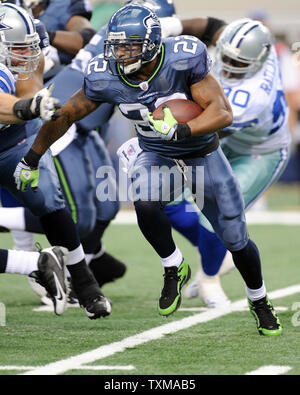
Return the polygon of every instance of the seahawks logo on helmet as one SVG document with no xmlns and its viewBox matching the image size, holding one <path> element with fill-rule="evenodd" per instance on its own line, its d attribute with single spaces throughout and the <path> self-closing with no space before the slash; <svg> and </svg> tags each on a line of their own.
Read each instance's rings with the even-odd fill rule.
<svg viewBox="0 0 300 395">
<path fill-rule="evenodd" d="M 151 13 L 151 14 L 144 18 L 143 22 L 145 27 L 148 29 L 148 28 L 152 29 L 153 27 L 160 28 L 160 23 L 158 17 L 153 13 Z"/>
<path fill-rule="evenodd" d="M 3 20 L 5 16 L 5 14 L 2 14 L 0 17 L 0 31 L 7 30 L 8 30 L 12 29 L 13 28 L 9 26 L 4 23 Z"/>
</svg>

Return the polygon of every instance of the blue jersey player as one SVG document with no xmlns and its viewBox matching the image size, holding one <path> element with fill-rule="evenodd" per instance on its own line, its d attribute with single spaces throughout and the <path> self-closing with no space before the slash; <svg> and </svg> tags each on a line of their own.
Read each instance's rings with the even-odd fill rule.
<svg viewBox="0 0 300 395">
<path fill-rule="evenodd" d="M 232 121 L 231 108 L 219 84 L 209 73 L 210 64 L 205 45 L 194 37 L 178 37 L 162 40 L 160 24 L 156 15 L 148 8 L 133 4 L 123 7 L 113 15 L 108 25 L 105 52 L 90 61 L 86 71 L 83 89 L 76 93 L 57 111 L 58 119 L 44 123 L 34 143 L 25 158 L 29 168 L 27 180 L 22 182 L 22 186 L 38 181 L 37 167 L 40 158 L 53 143 L 65 133 L 70 126 L 105 102 L 117 103 L 123 114 L 134 122 L 143 151 L 136 160 L 132 175 L 133 179 L 139 176 L 139 189 L 147 192 L 142 199 L 136 190 L 134 201 L 139 226 L 145 237 L 160 257 L 165 270 L 164 285 L 159 302 L 159 313 L 164 316 L 174 313 L 181 303 L 181 288 L 190 278 L 190 269 L 172 238 L 170 222 L 162 209 L 165 202 L 166 186 L 160 177 L 153 186 L 149 180 L 161 166 L 166 173 L 177 164 L 190 167 L 192 171 L 187 176 L 187 182 L 193 192 L 198 190 L 196 173 L 200 167 L 204 168 L 204 206 L 202 211 L 212 224 L 215 231 L 232 254 L 234 261 L 246 284 L 248 297 L 252 301 L 264 298 L 264 303 L 256 312 L 260 333 L 267 335 L 281 334 L 282 329 L 271 304 L 266 297 L 266 291 L 262 276 L 259 254 L 256 246 L 248 237 L 242 195 L 228 162 L 218 144 L 218 139 L 215 131 L 229 126 Z M 164 109 L 164 120 L 156 121 L 150 113 L 161 103 L 177 97 L 192 99 L 204 109 L 202 114 L 186 124 L 178 124 L 168 107 Z M 151 199 L 153 192 L 158 192 L 161 199 Z"/>
<path fill-rule="evenodd" d="M 47 152 L 40 165 L 43 181 L 39 190 L 26 190 L 15 184 L 13 175 L 23 178 L 29 176 L 27 163 L 22 158 L 34 140 L 41 123 L 36 117 L 40 116 L 45 119 L 49 119 L 53 116 L 55 102 L 49 99 L 50 89 L 44 89 L 36 94 L 33 99 L 26 99 L 30 94 L 43 84 L 42 74 L 43 66 L 43 59 L 39 45 L 40 40 L 32 18 L 25 10 L 12 4 L 5 4 L 0 6 L 1 22 L 0 26 L 1 42 L 0 59 L 1 63 L 0 88 L 2 92 L 1 114 L 0 155 L 1 166 L 0 177 L 1 186 L 5 188 L 17 199 L 31 210 L 35 215 L 39 217 L 50 244 L 63 246 L 68 249 L 67 264 L 81 303 L 85 307 L 87 315 L 91 318 L 97 318 L 110 313 L 110 306 L 102 294 L 94 277 L 87 268 L 82 247 L 77 230 L 68 211 L 66 210 L 63 198 L 59 187 L 59 182 L 53 164 L 50 152 Z M 14 174 L 15 166 L 20 161 L 19 170 Z M 15 96 L 25 98 L 19 101 Z"/>
</svg>

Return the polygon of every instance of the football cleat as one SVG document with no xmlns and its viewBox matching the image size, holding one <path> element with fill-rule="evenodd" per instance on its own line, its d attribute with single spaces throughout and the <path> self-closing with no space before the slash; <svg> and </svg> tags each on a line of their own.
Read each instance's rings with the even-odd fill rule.
<svg viewBox="0 0 300 395">
<path fill-rule="evenodd" d="M 168 316 L 176 311 L 179 307 L 181 303 L 181 290 L 184 284 L 187 283 L 191 275 L 191 271 L 189 266 L 184 260 L 179 267 L 174 266 L 170 267 L 165 267 L 164 284 L 159 301 L 159 305 L 158 310 L 159 314 L 163 316 Z"/>
<path fill-rule="evenodd" d="M 282 327 L 275 311 L 272 305 L 267 296 L 254 302 L 248 299 L 248 303 L 251 313 L 254 317 L 256 321 L 258 331 L 260 335 L 271 336 L 276 336 L 282 334 Z"/>
<path fill-rule="evenodd" d="M 31 272 L 30 277 L 32 278 L 45 289 L 53 303 L 55 314 L 62 315 L 66 309 L 67 299 L 67 284 L 65 274 L 65 267 L 64 256 L 68 253 L 66 249 L 59 247 L 53 247 L 40 250 L 40 256 L 38 262 L 38 271 Z"/>
<path fill-rule="evenodd" d="M 79 282 L 73 276 L 72 279 L 73 290 L 76 295 L 79 302 L 80 306 L 84 308 L 88 318 L 92 319 L 96 319 L 108 316 L 111 312 L 111 303 L 103 294 L 100 288 L 90 270 L 86 267 L 86 276 L 83 282 L 81 278 Z"/>
<path fill-rule="evenodd" d="M 104 252 L 101 256 L 92 260 L 89 265 L 90 270 L 92 271 L 100 287 L 107 283 L 111 282 L 119 278 L 123 277 L 126 271 L 126 267 L 124 263 L 118 260 L 109 254 Z"/>
</svg>

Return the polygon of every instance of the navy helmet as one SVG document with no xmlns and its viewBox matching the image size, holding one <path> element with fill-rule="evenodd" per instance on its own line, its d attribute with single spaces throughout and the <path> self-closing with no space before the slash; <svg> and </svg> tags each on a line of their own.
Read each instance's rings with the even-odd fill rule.
<svg viewBox="0 0 300 395">
<path fill-rule="evenodd" d="M 133 3 L 141 5 L 147 7 L 153 11 L 159 18 L 172 17 L 176 15 L 176 12 L 175 7 L 173 3 L 173 0 L 128 0 L 124 3 L 127 4 L 133 4 Z"/>
<path fill-rule="evenodd" d="M 125 74 L 130 74 L 138 71 L 143 64 L 150 62 L 155 59 L 160 52 L 161 46 L 161 28 L 159 20 L 156 14 L 150 8 L 133 3 L 123 7 L 114 13 L 109 22 L 107 28 L 107 32 L 106 39 L 104 43 L 104 55 L 109 64 L 110 71 L 115 75 L 115 72 Z"/>
</svg>

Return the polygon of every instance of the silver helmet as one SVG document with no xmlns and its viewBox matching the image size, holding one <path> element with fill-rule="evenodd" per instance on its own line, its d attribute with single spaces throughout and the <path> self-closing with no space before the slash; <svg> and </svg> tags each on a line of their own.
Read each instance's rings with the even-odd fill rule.
<svg viewBox="0 0 300 395">
<path fill-rule="evenodd" d="M 225 28 L 217 42 L 216 63 L 216 69 L 221 78 L 230 79 L 237 79 L 248 78 L 254 75 L 262 66 L 269 54 L 273 41 L 272 36 L 268 28 L 261 23 L 247 18 L 238 20 L 230 24 Z"/>
<path fill-rule="evenodd" d="M 39 45 L 40 39 L 35 27 L 33 19 L 24 9 L 13 4 L 0 4 L 0 62 L 6 65 L 12 73 L 16 74 L 16 78 L 24 80 L 29 79 L 32 73 L 37 69 L 40 59 L 41 51 Z M 18 75 L 22 73 L 22 77 Z"/>
</svg>

